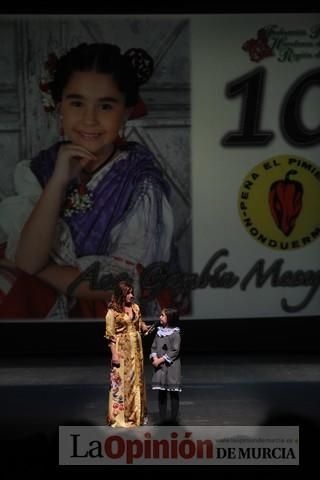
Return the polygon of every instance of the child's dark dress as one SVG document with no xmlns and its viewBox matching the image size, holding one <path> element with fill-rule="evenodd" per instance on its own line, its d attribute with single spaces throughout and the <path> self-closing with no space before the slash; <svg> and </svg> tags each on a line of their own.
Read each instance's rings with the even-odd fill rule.
<svg viewBox="0 0 320 480">
<path fill-rule="evenodd" d="M 165 357 L 166 361 L 154 369 L 154 373 L 152 379 L 152 389 L 156 390 L 181 391 L 181 373 L 180 350 L 181 338 L 180 333 L 180 329 L 177 327 L 172 328 L 168 327 L 164 328 L 159 326 L 151 348 L 150 358 L 154 356 L 161 357 Z"/>
</svg>

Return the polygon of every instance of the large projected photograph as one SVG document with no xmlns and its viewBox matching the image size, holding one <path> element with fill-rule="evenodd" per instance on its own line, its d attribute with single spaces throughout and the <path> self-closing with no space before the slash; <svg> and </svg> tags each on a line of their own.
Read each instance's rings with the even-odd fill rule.
<svg viewBox="0 0 320 480">
<path fill-rule="evenodd" d="M 155 272 L 169 275 L 191 271 L 192 248 L 191 240 L 190 157 L 190 61 L 189 20 L 183 18 L 95 16 L 73 16 L 3 17 L 0 22 L 1 56 L 0 113 L 0 199 L 0 314 L 2 320 L 27 320 L 104 319 L 111 293 L 118 282 L 124 280 L 133 284 L 136 300 L 140 305 L 145 316 L 158 316 L 161 308 L 174 304 L 185 314 L 191 311 L 190 293 L 171 289 L 162 282 L 157 287 L 152 280 Z"/>
<path fill-rule="evenodd" d="M 201 320 L 319 316 L 320 309 L 320 143 L 319 120 L 320 88 L 320 32 L 318 15 L 305 13 L 254 14 L 82 16 L 1 18 L 1 24 L 0 147 L 0 209 L 0 314 L 3 321 L 19 320 L 54 321 L 73 319 L 103 319 L 115 284 L 123 279 L 133 284 L 135 296 L 146 319 L 157 319 L 162 308 L 176 307 L 185 320 Z"/>
</svg>

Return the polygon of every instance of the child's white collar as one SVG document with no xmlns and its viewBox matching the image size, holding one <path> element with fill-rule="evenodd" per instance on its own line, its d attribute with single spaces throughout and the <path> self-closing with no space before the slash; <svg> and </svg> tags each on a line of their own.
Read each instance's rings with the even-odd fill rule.
<svg viewBox="0 0 320 480">
<path fill-rule="evenodd" d="M 160 337 L 163 337 L 168 336 L 175 332 L 175 331 L 179 332 L 180 330 L 180 328 L 178 327 L 165 327 L 159 326 L 157 331 L 157 335 Z"/>
</svg>

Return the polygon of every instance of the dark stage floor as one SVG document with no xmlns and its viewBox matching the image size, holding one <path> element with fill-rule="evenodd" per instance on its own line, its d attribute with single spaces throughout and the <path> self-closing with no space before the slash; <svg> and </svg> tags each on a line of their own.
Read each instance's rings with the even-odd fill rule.
<svg viewBox="0 0 320 480">
<path fill-rule="evenodd" d="M 184 390 L 181 394 L 181 425 L 263 425 L 300 424 L 300 446 L 307 435 L 309 453 L 304 461 L 312 460 L 313 437 L 318 445 L 318 428 L 320 424 L 320 355 L 234 354 L 221 355 L 189 354 L 182 357 L 183 381 Z M 52 467 L 54 463 L 54 454 L 51 450 L 59 425 L 104 425 L 104 421 L 108 389 L 108 357 L 94 356 L 68 357 L 23 356 L 1 358 L 0 377 L 0 393 L 1 445 L 2 465 L 6 463 L 14 469 L 19 466 L 27 470 L 44 468 L 46 461 Z M 146 363 L 147 392 L 150 424 L 158 422 L 156 393 L 150 389 L 152 367 Z"/>
</svg>

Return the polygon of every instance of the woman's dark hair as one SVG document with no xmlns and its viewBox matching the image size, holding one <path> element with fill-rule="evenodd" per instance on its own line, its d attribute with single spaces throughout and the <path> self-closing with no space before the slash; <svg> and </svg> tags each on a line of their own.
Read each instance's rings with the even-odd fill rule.
<svg viewBox="0 0 320 480">
<path fill-rule="evenodd" d="M 165 314 L 167 317 L 168 324 L 170 327 L 174 327 L 179 326 L 180 322 L 179 316 L 179 312 L 177 308 L 163 308 L 162 310 Z"/>
<path fill-rule="evenodd" d="M 122 280 L 115 286 L 111 300 L 109 304 L 108 303 L 108 308 L 111 308 L 119 312 L 123 312 L 124 310 L 126 296 L 130 293 L 134 293 L 134 290 L 132 284 L 124 280 Z"/>
<path fill-rule="evenodd" d="M 56 68 L 50 88 L 55 105 L 60 102 L 62 98 L 63 91 L 70 79 L 71 75 L 75 72 L 83 72 L 94 71 L 98 73 L 111 74 L 120 91 L 124 94 L 127 108 L 133 106 L 137 103 L 139 95 L 139 86 L 147 81 L 153 73 L 153 59 L 142 49 L 131 49 L 123 55 L 118 46 L 112 44 L 102 43 L 89 44 L 83 43 L 71 49 L 57 60 Z"/>
</svg>

